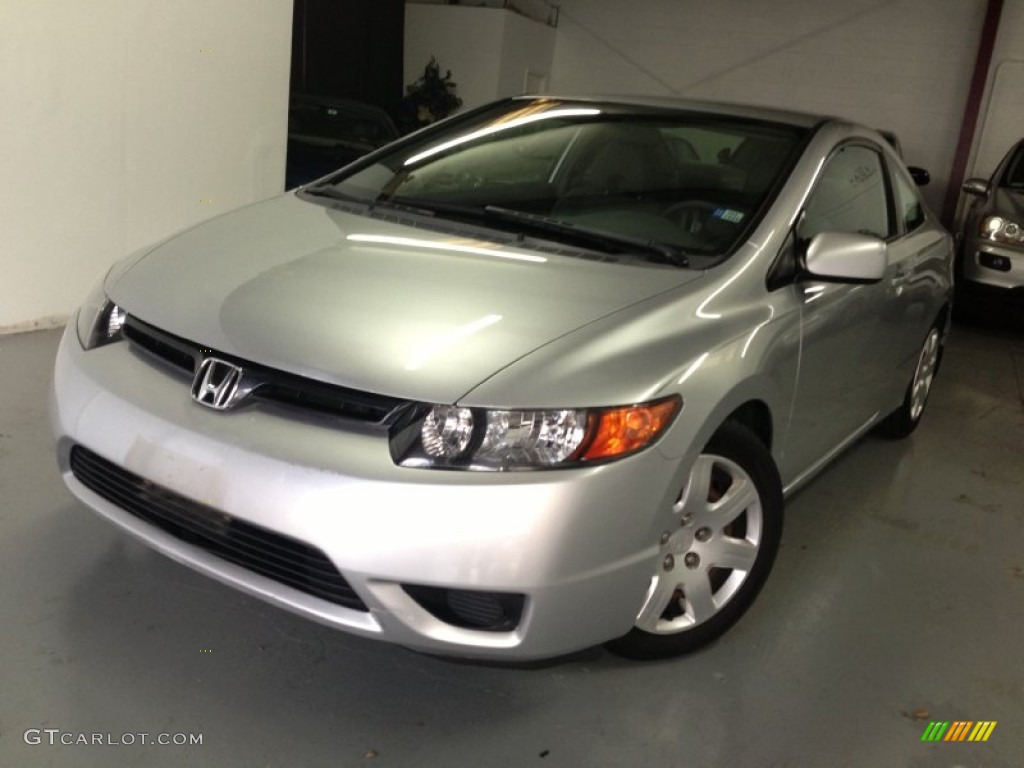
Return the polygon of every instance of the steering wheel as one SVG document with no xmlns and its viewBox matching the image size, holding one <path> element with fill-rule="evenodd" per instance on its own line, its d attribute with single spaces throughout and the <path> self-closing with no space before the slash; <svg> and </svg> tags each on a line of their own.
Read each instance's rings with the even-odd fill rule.
<svg viewBox="0 0 1024 768">
<path fill-rule="evenodd" d="M 699 233 L 715 211 L 723 206 L 704 200 L 692 199 L 674 203 L 662 212 L 662 216 L 668 219 L 688 233 L 695 234 Z"/>
</svg>

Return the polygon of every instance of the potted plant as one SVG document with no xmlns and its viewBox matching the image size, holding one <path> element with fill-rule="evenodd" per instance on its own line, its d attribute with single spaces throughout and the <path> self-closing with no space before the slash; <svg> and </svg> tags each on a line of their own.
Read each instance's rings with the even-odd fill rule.
<svg viewBox="0 0 1024 768">
<path fill-rule="evenodd" d="M 462 99 L 456 95 L 457 85 L 452 79 L 452 73 L 448 69 L 442 77 L 440 66 L 436 58 L 432 56 L 425 68 L 422 76 L 407 87 L 402 106 L 402 126 L 411 131 L 430 124 L 450 115 L 462 105 Z"/>
</svg>

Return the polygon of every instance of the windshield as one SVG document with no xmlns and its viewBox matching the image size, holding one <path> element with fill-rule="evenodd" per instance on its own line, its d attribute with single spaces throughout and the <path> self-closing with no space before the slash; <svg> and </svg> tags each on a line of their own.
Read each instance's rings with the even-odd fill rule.
<svg viewBox="0 0 1024 768">
<path fill-rule="evenodd" d="M 1024 188 L 1024 142 L 1016 148 L 1013 156 L 1007 164 L 1005 172 L 1000 186 L 1017 189 Z"/>
<path fill-rule="evenodd" d="M 807 131 L 800 127 L 713 114 L 584 102 L 537 99 L 505 102 L 405 140 L 341 176 L 332 177 L 327 192 L 364 202 L 400 204 L 449 219 L 463 218 L 499 229 L 571 240 L 574 231 L 587 233 L 592 246 L 595 233 L 606 235 L 610 250 L 629 251 L 639 243 L 649 244 L 649 256 L 667 248 L 691 255 L 728 255 L 756 220 L 801 150 Z"/>
</svg>

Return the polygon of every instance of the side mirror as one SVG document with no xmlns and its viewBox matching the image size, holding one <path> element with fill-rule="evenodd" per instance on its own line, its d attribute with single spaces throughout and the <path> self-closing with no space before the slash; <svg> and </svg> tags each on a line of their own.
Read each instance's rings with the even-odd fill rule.
<svg viewBox="0 0 1024 768">
<path fill-rule="evenodd" d="M 804 270 L 813 277 L 827 281 L 865 283 L 877 282 L 884 277 L 888 263 L 887 246 L 883 240 L 875 236 L 856 233 L 834 232 L 822 232 L 815 236 L 807 246 L 803 261 Z"/>
<path fill-rule="evenodd" d="M 907 170 L 910 174 L 913 180 L 918 187 L 924 187 L 930 183 L 930 173 L 926 169 L 916 166 L 908 166 Z"/>
<path fill-rule="evenodd" d="M 977 178 L 970 178 L 963 184 L 962 189 L 969 194 L 986 197 L 990 194 L 990 186 L 988 180 Z"/>
</svg>

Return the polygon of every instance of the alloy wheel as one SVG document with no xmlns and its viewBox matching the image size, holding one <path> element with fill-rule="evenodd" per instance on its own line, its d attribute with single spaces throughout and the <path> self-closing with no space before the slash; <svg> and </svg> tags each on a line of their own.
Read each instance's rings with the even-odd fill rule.
<svg viewBox="0 0 1024 768">
<path fill-rule="evenodd" d="M 923 412 L 934 377 L 938 361 L 940 347 L 938 330 L 933 328 L 926 339 L 920 355 L 912 384 L 910 408 L 910 417 L 913 421 L 917 421 Z"/>
<path fill-rule="evenodd" d="M 636 623 L 637 628 L 653 634 L 670 634 L 686 630 L 703 623 L 718 613 L 737 593 L 754 567 L 761 542 L 764 522 L 760 497 L 753 479 L 738 463 L 722 456 L 702 453 L 693 465 L 685 490 L 672 509 L 677 528 L 662 535 L 662 556 Z"/>
</svg>

